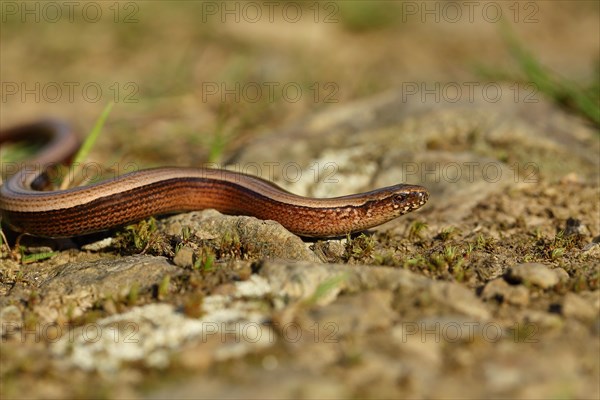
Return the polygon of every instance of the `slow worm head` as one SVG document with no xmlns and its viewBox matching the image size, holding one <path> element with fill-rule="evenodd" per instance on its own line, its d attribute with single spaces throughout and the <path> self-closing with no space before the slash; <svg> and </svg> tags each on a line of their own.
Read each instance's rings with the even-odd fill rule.
<svg viewBox="0 0 600 400">
<path fill-rule="evenodd" d="M 428 191 L 421 186 L 400 184 L 363 193 L 333 198 L 319 199 L 300 196 L 288 192 L 261 178 L 225 170 L 212 169 L 165 167 L 138 171 L 92 185 L 59 191 L 36 190 L 44 186 L 44 171 L 48 165 L 59 163 L 73 154 L 79 145 L 76 137 L 66 124 L 55 121 L 43 121 L 0 132 L 0 143 L 25 138 L 45 138 L 47 143 L 43 150 L 0 187 L 0 210 L 4 221 L 17 231 L 48 237 L 68 237 L 100 231 L 155 215 L 213 208 L 223 213 L 248 215 L 267 220 L 275 220 L 295 234 L 310 237 L 333 237 L 364 230 L 384 223 L 423 206 L 428 199 Z"/>
</svg>

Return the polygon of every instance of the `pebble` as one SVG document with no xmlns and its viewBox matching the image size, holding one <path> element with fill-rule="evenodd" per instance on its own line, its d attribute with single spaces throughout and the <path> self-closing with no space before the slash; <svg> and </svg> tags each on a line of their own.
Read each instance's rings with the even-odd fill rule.
<svg viewBox="0 0 600 400">
<path fill-rule="evenodd" d="M 585 253 L 589 256 L 600 256 L 600 236 L 596 237 L 595 237 L 591 243 L 586 244 L 582 250 Z"/>
<path fill-rule="evenodd" d="M 98 241 L 83 245 L 82 248 L 84 251 L 98 252 L 111 247 L 112 246 L 114 242 L 114 238 L 113 237 L 109 237 Z"/>
<path fill-rule="evenodd" d="M 569 217 L 566 222 L 566 226 L 564 232 L 566 236 L 575 235 L 585 235 L 588 230 L 588 229 L 585 224 L 583 224 L 581 220 L 570 217 Z"/>
<path fill-rule="evenodd" d="M 575 318 L 581 320 L 590 320 L 597 317 L 598 313 L 593 304 L 587 301 L 582 297 L 577 294 L 569 292 L 565 296 L 562 303 L 562 313 L 565 317 L 570 318 Z"/>
<path fill-rule="evenodd" d="M 188 268 L 193 266 L 193 260 L 194 252 L 190 247 L 184 246 L 177 253 L 173 259 L 174 264 L 184 268 Z"/>
<path fill-rule="evenodd" d="M 9 336 L 9 334 L 22 324 L 23 318 L 22 314 L 19 308 L 15 305 L 8 305 L 0 310 L 0 333 L 4 339 L 4 335 Z"/>
<path fill-rule="evenodd" d="M 530 309 L 525 309 L 518 319 L 523 322 L 518 322 L 518 326 L 524 335 L 521 339 L 523 341 L 540 341 L 540 330 L 562 329 L 564 325 L 564 319 L 557 314 L 549 312 Z"/>
<path fill-rule="evenodd" d="M 538 263 L 522 263 L 524 264 L 519 264 L 511 268 L 508 274 L 508 278 L 517 282 L 534 285 L 544 289 L 551 288 L 559 282 L 559 275 L 554 271 L 542 264 Z"/>
<path fill-rule="evenodd" d="M 564 282 L 563 283 L 568 281 L 570 277 L 567 271 L 564 269 L 560 267 L 553 270 L 554 272 L 557 276 L 560 282 Z"/>
<path fill-rule="evenodd" d="M 469 316 L 479 320 L 488 320 L 490 317 L 490 312 L 486 307 L 473 293 L 473 292 L 458 284 L 442 282 L 430 287 L 428 291 L 432 299 L 437 301 L 442 304 L 448 305 L 451 309 L 461 314 Z"/>
<path fill-rule="evenodd" d="M 497 278 L 487 283 L 482 292 L 481 297 L 486 300 L 500 297 L 502 302 L 503 301 L 511 304 L 524 306 L 529 304 L 529 291 L 525 286 L 519 285 L 516 286 L 508 284 L 503 278 Z"/>
</svg>

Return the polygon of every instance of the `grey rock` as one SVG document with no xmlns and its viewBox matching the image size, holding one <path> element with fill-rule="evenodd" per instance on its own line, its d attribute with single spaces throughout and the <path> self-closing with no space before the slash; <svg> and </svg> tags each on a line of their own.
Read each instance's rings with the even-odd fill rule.
<svg viewBox="0 0 600 400">
<path fill-rule="evenodd" d="M 412 293 L 429 287 L 433 283 L 427 278 L 416 274 L 409 271 L 391 268 L 356 265 L 329 264 L 323 265 L 301 262 L 265 261 L 260 268 L 260 275 L 269 281 L 274 292 L 292 301 L 306 300 L 314 296 L 324 283 L 330 283 L 328 290 L 318 296 L 315 302 L 322 305 L 332 302 L 342 290 L 347 293 L 356 293 L 366 290 L 376 289 L 397 290 L 405 289 L 407 293 Z"/>
<path fill-rule="evenodd" d="M 358 265 L 318 265 L 303 263 L 289 263 L 268 261 L 264 263 L 260 271 L 260 275 L 266 278 L 270 283 L 275 293 L 291 300 L 304 300 L 314 298 L 316 293 L 321 293 L 315 301 L 319 304 L 328 304 L 337 298 L 342 289 L 345 293 L 355 293 L 366 290 L 377 289 L 386 290 L 399 293 L 401 299 L 412 303 L 415 296 L 423 296 L 430 299 L 445 308 L 449 308 L 462 314 L 485 320 L 490 318 L 489 312 L 484 305 L 470 290 L 456 283 L 434 281 L 409 271 L 395 268 L 377 267 Z M 328 291 L 324 293 L 318 292 L 324 284 L 331 283 Z"/>
<path fill-rule="evenodd" d="M 395 313 L 391 308 L 392 295 L 389 291 L 374 290 L 349 296 L 341 296 L 334 302 L 323 307 L 316 307 L 310 310 L 308 314 L 312 321 L 310 325 L 323 329 L 330 328 L 324 333 L 333 335 L 336 337 L 351 334 L 359 335 L 374 329 L 384 329 L 390 327 L 395 317 Z"/>
<path fill-rule="evenodd" d="M 283 259 L 304 261 L 319 262 L 318 258 L 301 239 L 288 231 L 275 221 L 266 221 L 246 216 L 232 216 L 224 215 L 214 210 L 203 210 L 205 211 L 194 212 L 176 215 L 161 221 L 159 226 L 167 233 L 173 235 L 181 235 L 184 227 L 189 228 L 196 238 L 209 241 L 214 241 L 216 247 L 221 246 L 223 242 L 239 243 L 243 250 L 246 257 L 253 259 Z"/>
<path fill-rule="evenodd" d="M 133 286 L 137 285 L 139 291 L 147 290 L 161 281 L 165 275 L 177 275 L 181 273 L 180 269 L 161 257 L 141 256 L 132 256 L 111 260 L 103 259 L 91 262 L 75 263 L 66 264 L 56 275 L 49 277 L 39 285 L 42 301 L 34 308 L 41 320 L 54 321 L 60 315 L 66 315 L 70 313 L 72 317 L 77 317 L 93 306 L 96 301 L 112 296 L 121 297 L 126 296 Z"/>
</svg>

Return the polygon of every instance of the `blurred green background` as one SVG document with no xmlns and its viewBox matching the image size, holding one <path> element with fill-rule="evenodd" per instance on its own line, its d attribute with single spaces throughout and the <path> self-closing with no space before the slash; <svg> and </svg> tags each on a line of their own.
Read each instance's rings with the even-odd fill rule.
<svg viewBox="0 0 600 400">
<path fill-rule="evenodd" d="M 535 82 L 541 96 L 547 96 L 583 118 L 598 124 L 599 1 L 508 2 L 480 2 L 464 3 L 395 1 L 273 2 L 150 1 L 130 2 L 7 2 L 2 3 L 0 76 L 2 81 L 1 127 L 46 116 L 61 117 L 73 122 L 84 134 L 110 100 L 116 102 L 108 121 L 110 139 L 98 145 L 109 161 L 131 156 L 147 164 L 162 164 L 166 158 L 175 164 L 197 164 L 206 160 L 219 161 L 224 154 L 263 134 L 312 112 L 388 90 L 397 90 L 408 83 L 503 81 Z"/>
</svg>

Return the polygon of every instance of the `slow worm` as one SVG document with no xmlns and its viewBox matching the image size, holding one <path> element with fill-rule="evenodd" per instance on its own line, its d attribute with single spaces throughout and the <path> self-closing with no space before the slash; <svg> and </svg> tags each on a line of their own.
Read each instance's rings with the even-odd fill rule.
<svg viewBox="0 0 600 400">
<path fill-rule="evenodd" d="M 261 219 L 277 221 L 294 234 L 310 237 L 333 237 L 364 230 L 379 225 L 423 206 L 428 198 L 428 191 L 421 186 L 400 184 L 363 193 L 324 199 L 304 197 L 290 193 L 270 182 L 257 177 L 230 171 L 217 169 L 167 167 L 137 171 L 91 185 L 63 190 L 41 191 L 49 183 L 45 172 L 50 165 L 62 162 L 72 156 L 79 146 L 77 138 L 68 125 L 58 121 L 48 120 L 0 131 L 0 143 L 17 140 L 44 139 L 46 143 L 43 149 L 0 187 L 0 209 L 3 221 L 16 231 L 47 237 L 70 237 L 108 229 L 155 215 L 212 208 L 227 214 L 250 215 Z"/>
</svg>

